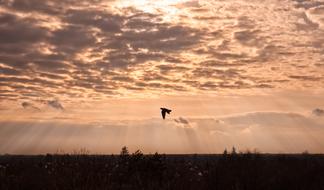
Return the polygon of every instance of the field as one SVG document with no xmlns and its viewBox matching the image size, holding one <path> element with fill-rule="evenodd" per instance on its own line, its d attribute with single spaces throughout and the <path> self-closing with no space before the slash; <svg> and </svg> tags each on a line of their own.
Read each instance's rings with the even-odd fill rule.
<svg viewBox="0 0 324 190">
<path fill-rule="evenodd" d="M 301 154 L 291 155 L 278 155 L 251 153 L 237 153 L 214 155 L 164 155 L 158 154 L 144 155 L 139 151 L 129 155 L 127 151 L 117 155 L 92 155 L 78 154 L 31 156 L 4 155 L 0 156 L 0 190 L 7 190 L 26 189 L 30 190 L 47 189 L 51 190 L 78 189 L 145 189 L 149 190 L 158 189 L 175 189 L 179 190 L 184 189 L 189 190 L 208 189 L 231 190 L 277 190 L 302 189 L 317 190 L 324 189 L 324 155 Z"/>
</svg>

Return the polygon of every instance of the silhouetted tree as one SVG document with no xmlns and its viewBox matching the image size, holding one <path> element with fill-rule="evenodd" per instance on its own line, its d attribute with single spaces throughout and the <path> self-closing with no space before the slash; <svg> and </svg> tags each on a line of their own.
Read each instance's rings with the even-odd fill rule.
<svg viewBox="0 0 324 190">
<path fill-rule="evenodd" d="M 0 189 L 20 190 L 21 189 L 45 189 L 49 190 L 64 189 L 114 189 L 127 190 L 134 189 L 149 190 L 153 189 L 157 190 L 176 189 L 180 190 L 184 189 L 188 190 L 205 189 L 227 189 L 238 190 L 255 189 L 270 190 L 274 189 L 297 190 L 295 189 L 304 190 L 309 189 L 324 190 L 324 155 L 304 154 L 281 155 L 281 154 L 261 154 L 250 151 L 244 151 L 240 152 L 234 147 L 229 150 L 225 149 L 222 155 L 160 155 L 156 153 L 152 155 L 144 155 L 140 150 L 130 153 L 125 145 L 121 150 L 119 156 L 76 154 L 27 156 L 5 155 L 0 156 Z"/>
<path fill-rule="evenodd" d="M 233 145 L 231 154 L 235 155 L 236 153 L 237 155 L 236 149 Z"/>
<path fill-rule="evenodd" d="M 133 156 L 143 156 L 143 154 L 140 150 L 136 150 L 133 154 Z"/>
<path fill-rule="evenodd" d="M 120 154 L 122 156 L 128 156 L 129 154 L 128 148 L 125 146 L 123 147 L 122 148 Z"/>
<path fill-rule="evenodd" d="M 223 153 L 223 156 L 227 156 L 228 153 L 226 147 Z"/>
</svg>

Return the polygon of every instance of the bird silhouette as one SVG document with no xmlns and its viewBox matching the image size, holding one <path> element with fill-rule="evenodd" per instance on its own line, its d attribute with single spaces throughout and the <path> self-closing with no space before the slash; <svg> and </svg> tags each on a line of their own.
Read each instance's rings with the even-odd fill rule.
<svg viewBox="0 0 324 190">
<path fill-rule="evenodd" d="M 165 119 L 166 113 L 170 114 L 172 110 L 170 110 L 166 108 L 160 108 L 161 110 L 162 118 Z"/>
</svg>

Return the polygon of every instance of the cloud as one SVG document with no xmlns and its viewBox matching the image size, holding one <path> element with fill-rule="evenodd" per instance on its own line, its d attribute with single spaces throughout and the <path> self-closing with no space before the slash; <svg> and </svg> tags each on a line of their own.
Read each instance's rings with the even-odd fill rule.
<svg viewBox="0 0 324 190">
<path fill-rule="evenodd" d="M 295 2 L 295 6 L 298 8 L 311 9 L 309 8 L 317 7 L 323 5 L 324 5 L 324 2 L 315 0 L 314 1 L 298 0 L 292 0 Z"/>
<path fill-rule="evenodd" d="M 288 76 L 291 78 L 301 80 L 302 80 L 317 81 L 321 79 L 320 77 L 312 76 L 301 76 L 291 75 L 293 76 Z"/>
<path fill-rule="evenodd" d="M 121 29 L 124 19 L 122 16 L 117 15 L 101 11 L 95 10 L 82 10 L 72 9 L 67 11 L 67 17 L 64 18 L 65 21 L 72 24 L 76 24 L 84 27 L 91 26 L 95 27 L 101 30 L 106 33 L 118 33 L 122 32 Z"/>
<path fill-rule="evenodd" d="M 47 105 L 51 107 L 52 108 L 63 111 L 64 109 L 64 108 L 58 100 L 49 100 L 51 101 L 47 101 Z"/>
<path fill-rule="evenodd" d="M 93 35 L 89 30 L 88 28 L 84 27 L 77 26 L 71 25 L 59 30 L 57 30 L 52 33 L 52 37 L 50 38 L 51 44 L 55 46 L 55 51 L 59 53 L 69 54 L 72 55 L 75 53 L 80 52 L 85 48 L 90 47 L 95 45 L 96 38 Z"/>
<path fill-rule="evenodd" d="M 223 121 L 229 125 L 238 126 L 245 126 L 256 125 L 261 127 L 276 128 L 284 128 L 289 127 L 293 128 L 298 127 L 296 128 L 303 127 L 307 127 L 308 125 L 314 127 L 320 127 L 320 124 L 308 117 L 304 115 L 297 113 L 293 113 L 271 112 L 256 112 L 254 113 L 249 113 L 241 115 L 229 116 L 230 117 L 221 118 Z"/>
<path fill-rule="evenodd" d="M 174 120 L 175 122 L 180 124 L 189 125 L 190 124 L 188 120 L 184 119 L 183 117 L 179 117 L 179 118 Z"/>
<path fill-rule="evenodd" d="M 48 107 L 53 108 L 57 110 L 61 110 L 61 111 L 65 110 L 61 103 L 57 100 L 52 100 L 48 101 L 45 101 L 47 106 L 50 106 Z M 37 106 L 36 107 L 33 103 L 29 102 L 22 102 L 21 106 L 25 109 L 28 109 L 40 111 L 42 110 Z"/>
<path fill-rule="evenodd" d="M 39 2 L 35 0 L 1 0 L 0 27 L 0 71 L 1 88 L 12 89 L 11 93 L 1 94 L 1 99 L 20 97 L 32 102 L 36 98 L 57 97 L 62 88 L 68 89 L 65 94 L 75 101 L 85 97 L 90 99 L 123 96 L 128 96 L 130 89 L 135 97 L 145 93 L 159 95 L 163 94 L 168 95 L 185 92 L 198 95 L 202 93 L 244 93 L 246 89 L 251 93 L 257 93 L 262 89 L 312 89 L 322 85 L 323 77 L 319 68 L 323 59 L 323 1 L 291 1 L 283 6 L 275 0 L 260 3 L 259 1 L 247 2 L 236 0 L 230 2 L 209 0 L 201 2 L 196 0 L 170 4 L 163 8 L 154 3 L 138 6 L 135 1 L 129 1 L 129 6 L 123 6 L 119 1 L 85 0 L 64 0 L 60 1 L 46 0 Z M 26 85 L 26 89 L 20 87 Z"/>
<path fill-rule="evenodd" d="M 33 103 L 28 102 L 24 102 L 21 104 L 24 109 L 30 109 L 40 111 L 40 108 L 37 107 L 32 104 Z"/>
<path fill-rule="evenodd" d="M 249 46 L 258 46 L 262 47 L 263 46 L 265 42 L 258 34 L 261 31 L 255 30 L 244 30 L 242 31 L 238 31 L 234 33 L 234 38 L 244 45 Z"/>
<path fill-rule="evenodd" d="M 324 116 L 324 110 L 319 108 L 317 108 L 313 110 L 312 113 L 313 115 L 318 116 Z"/>
<path fill-rule="evenodd" d="M 25 19 L 19 17 L 13 14 L 9 13 L 1 13 L 0 16 L 0 42 L 3 44 L 17 44 L 21 45 L 29 43 L 36 43 L 36 42 L 44 40 L 47 34 L 46 30 L 36 25 L 33 20 Z"/>
</svg>

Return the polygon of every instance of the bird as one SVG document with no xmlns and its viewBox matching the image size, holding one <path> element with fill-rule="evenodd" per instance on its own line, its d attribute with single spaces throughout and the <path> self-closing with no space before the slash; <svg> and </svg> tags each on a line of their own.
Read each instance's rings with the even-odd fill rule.
<svg viewBox="0 0 324 190">
<path fill-rule="evenodd" d="M 172 110 L 165 108 L 160 108 L 161 110 L 162 118 L 165 119 L 166 113 L 170 114 Z"/>
</svg>

